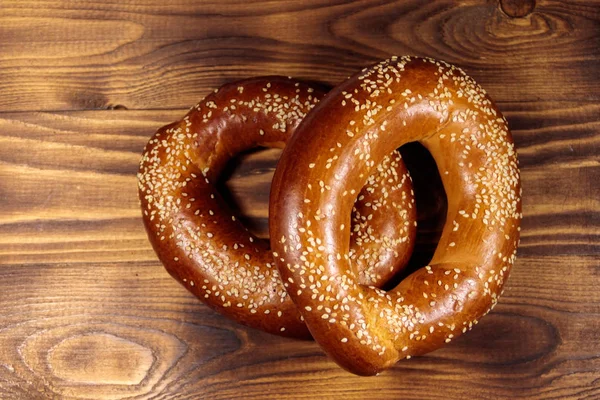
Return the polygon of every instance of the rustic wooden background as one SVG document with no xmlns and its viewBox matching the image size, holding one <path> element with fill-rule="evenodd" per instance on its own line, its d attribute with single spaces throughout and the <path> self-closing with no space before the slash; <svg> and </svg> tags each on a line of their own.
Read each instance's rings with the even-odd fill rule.
<svg viewBox="0 0 600 400">
<path fill-rule="evenodd" d="M 532 1 L 506 0 L 502 8 L 497 1 L 285 0 L 274 1 L 226 0 L 0 0 L 0 399 L 134 399 L 441 398 L 600 398 L 600 1 L 538 0 L 532 12 Z M 427 356 L 410 360 L 375 378 L 358 378 L 341 370 L 328 360 L 314 343 L 279 338 L 239 326 L 208 310 L 167 275 L 148 244 L 138 209 L 135 174 L 142 146 L 159 126 L 175 120 L 211 89 L 234 79 L 267 74 L 281 74 L 335 84 L 359 68 L 394 53 L 437 57 L 460 65 L 489 91 L 509 120 L 519 150 L 524 190 L 523 236 L 517 263 L 499 306 L 468 335 Z M 233 168 L 226 186 L 240 211 L 259 233 L 266 234 L 268 187 L 278 153 L 272 150 L 247 154 Z"/>
</svg>

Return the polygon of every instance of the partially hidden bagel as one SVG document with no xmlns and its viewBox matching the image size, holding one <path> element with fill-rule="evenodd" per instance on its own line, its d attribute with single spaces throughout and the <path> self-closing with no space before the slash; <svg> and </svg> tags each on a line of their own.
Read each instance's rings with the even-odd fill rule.
<svg viewBox="0 0 600 400">
<path fill-rule="evenodd" d="M 216 189 L 215 184 L 228 161 L 240 152 L 257 147 L 282 147 L 305 116 L 325 94 L 324 90 L 290 78 L 273 76 L 257 78 L 228 84 L 206 97 L 181 120 L 160 129 L 148 142 L 141 161 L 138 179 L 143 219 L 152 245 L 168 272 L 196 296 L 214 309 L 243 324 L 284 336 L 305 337 L 309 335 L 302 319 L 284 288 L 290 282 L 282 282 L 274 264 L 268 241 L 256 238 L 233 215 Z M 364 185 L 353 192 L 352 219 L 347 221 L 349 255 L 360 276 L 359 281 L 365 284 L 381 286 L 406 264 L 413 248 L 415 229 L 415 209 L 410 178 L 398 152 L 391 149 L 369 176 L 365 176 Z M 327 146 L 316 146 L 324 168 L 337 163 L 339 147 L 335 142 Z M 318 180 L 312 183 L 314 196 L 304 198 L 302 202 L 318 202 L 322 192 L 329 190 L 329 185 Z M 323 245 L 320 240 L 309 241 L 303 243 L 309 248 L 320 249 Z M 279 177 L 282 183 L 293 179 L 293 175 Z M 313 282 L 309 284 L 321 286 L 324 282 Z"/>
</svg>

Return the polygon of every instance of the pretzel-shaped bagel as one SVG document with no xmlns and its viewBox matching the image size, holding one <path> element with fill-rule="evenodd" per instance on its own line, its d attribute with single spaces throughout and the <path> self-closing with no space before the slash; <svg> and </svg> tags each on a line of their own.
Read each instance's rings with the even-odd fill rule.
<svg viewBox="0 0 600 400">
<path fill-rule="evenodd" d="M 139 191 L 144 221 L 151 243 L 168 272 L 191 292 L 211 307 L 241 323 L 273 333 L 286 336 L 305 337 L 309 335 L 300 315 L 285 291 L 266 241 L 251 235 L 227 208 L 214 185 L 227 161 L 240 152 L 260 146 L 283 146 L 304 116 L 324 96 L 324 92 L 290 78 L 278 77 L 263 77 L 229 84 L 211 94 L 195 107 L 180 121 L 160 129 L 147 145 L 140 164 Z M 350 253 L 361 275 L 360 282 L 380 286 L 407 263 L 413 246 L 416 218 L 410 178 L 398 152 L 390 151 L 365 184 L 354 206 L 352 240 Z M 328 148 L 318 148 L 323 158 L 335 162 L 337 156 Z M 306 201 L 318 201 L 319 191 L 329 189 L 315 181 L 315 197 Z M 320 240 L 310 246 L 321 248 Z"/>
<path fill-rule="evenodd" d="M 302 122 L 284 150 L 273 180 L 270 207 L 270 227 L 272 247 L 282 278 L 290 284 L 287 290 L 303 316 L 314 338 L 339 365 L 356 374 L 373 375 L 402 359 L 426 353 L 440 347 L 468 330 L 495 305 L 515 259 L 521 220 L 520 181 L 516 155 L 506 121 L 483 90 L 461 70 L 444 62 L 414 57 L 395 57 L 362 71 L 334 89 Z M 351 193 L 362 186 L 373 169 L 391 150 L 411 141 L 419 141 L 429 150 L 437 164 L 448 199 L 447 217 L 439 243 L 430 264 L 416 271 L 389 292 L 360 284 L 353 270 L 348 255 L 348 222 L 355 197 Z M 338 160 L 327 169 L 319 148 L 336 146 L 339 142 Z M 331 187 L 318 197 L 314 191 L 320 180 Z M 322 248 L 308 250 L 309 241 L 321 240 Z M 316 197 L 317 201 L 305 203 L 303 199 Z M 319 287 L 311 285 L 315 280 L 322 283 Z"/>
</svg>

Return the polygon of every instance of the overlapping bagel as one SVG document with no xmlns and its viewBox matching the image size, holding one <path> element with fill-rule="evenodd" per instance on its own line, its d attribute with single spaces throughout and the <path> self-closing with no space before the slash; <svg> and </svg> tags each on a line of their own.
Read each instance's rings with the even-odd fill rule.
<svg viewBox="0 0 600 400">
<path fill-rule="evenodd" d="M 338 86 L 306 116 L 285 148 L 274 176 L 270 204 L 270 228 L 272 249 L 282 279 L 289 284 L 286 289 L 301 313 L 315 340 L 341 366 L 356 374 L 372 375 L 395 364 L 398 360 L 434 350 L 472 328 L 497 302 L 515 259 L 519 237 L 521 214 L 521 191 L 517 159 L 507 122 L 483 89 L 461 70 L 444 62 L 416 57 L 395 57 L 363 70 Z M 446 223 L 432 260 L 389 292 L 361 283 L 354 267 L 349 243 L 351 211 L 358 192 L 388 153 L 413 140 L 422 143 L 435 159 L 448 200 Z"/>
</svg>

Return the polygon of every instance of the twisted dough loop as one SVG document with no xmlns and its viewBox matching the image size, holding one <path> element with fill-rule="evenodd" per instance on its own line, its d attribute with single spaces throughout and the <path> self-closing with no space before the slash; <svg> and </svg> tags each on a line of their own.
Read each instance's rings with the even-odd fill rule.
<svg viewBox="0 0 600 400">
<path fill-rule="evenodd" d="M 292 79 L 281 77 L 266 77 L 252 79 L 227 85 L 205 98 L 180 121 L 160 129 L 147 145 L 140 165 L 139 190 L 144 220 L 151 243 L 168 272 L 195 295 L 216 310 L 244 324 L 284 336 L 307 337 L 308 333 L 300 315 L 286 293 L 266 242 L 251 235 L 227 208 L 213 184 L 229 159 L 242 151 L 260 146 L 283 146 L 305 115 L 323 97 L 324 92 Z M 406 263 L 413 247 L 415 213 L 410 180 L 398 153 L 390 150 L 374 174 L 370 176 L 354 208 L 351 258 L 356 261 L 363 283 L 381 285 Z M 318 149 L 324 161 L 333 163 L 337 158 L 331 151 Z M 315 181 L 316 196 L 306 201 L 318 200 L 320 190 L 326 190 L 329 186 Z M 321 242 L 310 242 L 314 248 L 321 248 Z"/>
<path fill-rule="evenodd" d="M 404 57 L 387 60 L 361 72 L 333 90 L 304 120 L 284 150 L 273 180 L 270 208 L 271 243 L 282 278 L 290 283 L 287 290 L 303 316 L 314 338 L 337 363 L 355 374 L 371 375 L 391 366 L 400 359 L 432 351 L 468 330 L 495 305 L 515 259 L 521 220 L 520 182 L 516 156 L 507 123 L 485 92 L 461 70 L 443 62 L 419 58 Z M 354 199 L 351 193 L 361 187 L 377 163 L 392 150 L 410 141 L 419 141 L 430 151 L 437 164 L 448 199 L 447 220 L 431 264 L 416 271 L 389 292 L 359 284 L 349 259 L 347 224 Z M 337 160 L 328 169 L 317 149 L 341 143 Z M 329 183 L 330 188 L 315 201 L 307 204 L 302 199 L 315 196 L 314 188 L 319 179 Z M 323 247 L 306 252 L 310 240 L 322 240 Z M 306 286 L 313 281 L 325 282 L 320 288 Z M 300 228 L 311 226 L 310 233 Z"/>
</svg>

